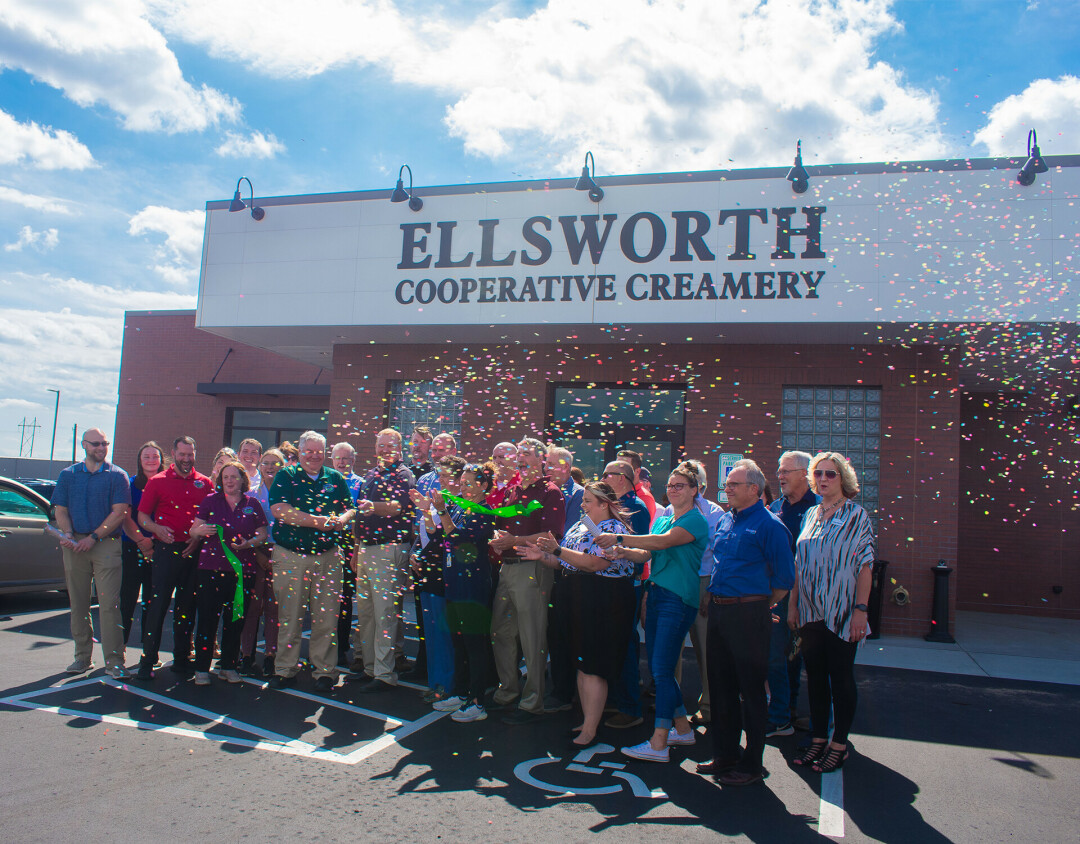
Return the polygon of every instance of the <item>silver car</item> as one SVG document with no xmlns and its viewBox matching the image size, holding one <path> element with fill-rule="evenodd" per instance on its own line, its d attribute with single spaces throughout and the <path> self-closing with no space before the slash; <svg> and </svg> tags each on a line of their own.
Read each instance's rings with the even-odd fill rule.
<svg viewBox="0 0 1080 844">
<path fill-rule="evenodd" d="M 0 477 L 0 593 L 61 590 L 66 588 L 62 553 L 57 539 L 45 532 L 45 527 L 54 519 L 51 503 L 39 493 L 12 479 Z"/>
</svg>

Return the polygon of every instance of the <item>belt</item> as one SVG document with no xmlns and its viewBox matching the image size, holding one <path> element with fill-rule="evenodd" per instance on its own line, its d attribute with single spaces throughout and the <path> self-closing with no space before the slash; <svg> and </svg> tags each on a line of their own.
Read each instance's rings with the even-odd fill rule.
<svg viewBox="0 0 1080 844">
<path fill-rule="evenodd" d="M 735 596 L 723 596 L 711 595 L 711 602 L 718 605 L 729 605 L 756 602 L 769 599 L 771 595 L 762 595 Z"/>
<path fill-rule="evenodd" d="M 529 562 L 525 558 L 515 555 L 506 555 L 501 558 L 500 562 L 504 565 L 519 563 L 524 562 Z"/>
</svg>

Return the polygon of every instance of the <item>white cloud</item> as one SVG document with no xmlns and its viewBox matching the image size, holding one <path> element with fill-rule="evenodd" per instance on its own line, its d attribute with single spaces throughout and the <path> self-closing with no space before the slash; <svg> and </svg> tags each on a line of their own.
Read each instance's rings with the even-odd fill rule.
<svg viewBox="0 0 1080 844">
<path fill-rule="evenodd" d="M 189 286 L 194 280 L 200 263 L 205 220 L 205 213 L 201 211 L 181 211 L 161 206 L 147 206 L 129 220 L 128 233 L 133 236 L 158 233 L 166 235 L 165 243 L 156 251 L 156 256 L 162 263 L 154 266 L 154 270 L 168 283 L 177 287 Z"/>
<path fill-rule="evenodd" d="M 873 58 L 878 40 L 899 28 L 887 0 L 685 0 L 677 3 L 640 0 L 552 0 L 526 17 L 509 16 L 498 6 L 468 22 L 449 21 L 435 9 L 415 16 L 400 3 L 328 0 L 313 9 L 284 0 L 264 0 L 256 17 L 238 0 L 151 0 L 152 17 L 169 35 L 206 47 L 215 57 L 244 63 L 279 77 L 305 77 L 343 66 L 376 65 L 398 83 L 427 87 L 451 97 L 444 124 L 469 152 L 493 158 L 512 157 L 523 166 L 570 174 L 580 167 L 586 149 L 593 149 L 602 173 L 785 164 L 792 159 L 796 138 L 803 137 L 806 162 L 934 158 L 951 152 L 939 128 L 937 96 L 907 84 L 898 70 Z"/>
<path fill-rule="evenodd" d="M 205 85 L 196 88 L 184 78 L 176 58 L 163 37 L 148 21 L 141 0 L 95 0 L 91 2 L 44 3 L 37 0 L 8 0 L 0 14 L 0 67 L 17 68 L 60 90 L 75 103 L 86 108 L 102 103 L 119 115 L 126 129 L 138 131 L 199 131 L 223 121 L 237 121 L 241 105 L 231 97 Z"/>
<path fill-rule="evenodd" d="M 21 252 L 25 246 L 29 246 L 40 252 L 50 251 L 56 247 L 59 241 L 57 228 L 51 228 L 40 231 L 34 231 L 31 226 L 27 225 L 21 228 L 16 241 L 4 245 L 4 250 L 8 252 Z"/>
<path fill-rule="evenodd" d="M 96 165 L 91 152 L 73 134 L 34 122 L 20 123 L 11 115 L 0 109 L 0 164 L 20 164 L 24 162 L 41 169 L 85 169 Z"/>
<path fill-rule="evenodd" d="M 1025 153 L 1028 129 L 1036 128 L 1040 148 L 1044 154 L 1075 152 L 1077 138 L 1080 134 L 1080 77 L 1066 75 L 1055 80 L 1041 79 L 1032 82 L 1022 93 L 1010 96 L 993 106 L 989 113 L 986 126 L 975 135 L 973 140 L 986 146 L 991 156 L 1020 156 Z"/>
<path fill-rule="evenodd" d="M 0 186 L 0 202 L 7 202 L 19 205 L 37 211 L 56 214 L 71 215 L 72 210 L 65 200 L 25 193 L 13 188 Z"/>
<path fill-rule="evenodd" d="M 15 398 L 0 399 L 0 408 L 37 409 L 44 409 L 44 404 L 27 400 Z"/>
<path fill-rule="evenodd" d="M 276 138 L 274 134 L 265 135 L 261 132 L 255 131 L 248 137 L 232 131 L 226 133 L 226 140 L 214 150 L 219 156 L 226 157 L 259 158 L 270 159 L 286 151 L 286 146 Z"/>
</svg>

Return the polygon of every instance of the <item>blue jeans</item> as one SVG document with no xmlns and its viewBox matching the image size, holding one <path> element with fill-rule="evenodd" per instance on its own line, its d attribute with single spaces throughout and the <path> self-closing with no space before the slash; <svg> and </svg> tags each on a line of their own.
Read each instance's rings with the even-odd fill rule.
<svg viewBox="0 0 1080 844">
<path fill-rule="evenodd" d="M 787 656 L 790 650 L 791 632 L 787 624 L 787 616 L 789 596 L 785 596 L 772 610 L 772 614 L 777 615 L 781 621 L 771 623 L 768 664 L 768 678 L 769 692 L 768 721 L 775 725 L 782 725 L 790 721 L 791 683 L 789 676 Z"/>
<path fill-rule="evenodd" d="M 441 686 L 448 694 L 454 689 L 454 655 L 453 644 L 446 616 L 446 602 L 444 597 L 422 592 L 420 596 L 421 606 L 424 619 L 424 630 L 427 658 L 428 685 L 431 690 Z"/>
<path fill-rule="evenodd" d="M 685 717 L 687 713 L 680 688 L 675 678 L 675 668 L 681 658 L 684 642 L 697 612 L 697 607 L 686 605 L 678 595 L 651 582 L 648 587 L 645 627 L 646 644 L 651 672 L 654 679 L 656 693 L 655 728 L 671 729 L 674 717 Z"/>
<path fill-rule="evenodd" d="M 622 671 L 613 691 L 614 704 L 619 712 L 638 718 L 643 715 L 640 690 L 640 673 L 639 660 L 640 642 L 638 628 L 639 613 L 644 587 L 640 581 L 635 581 L 634 587 L 635 599 L 635 610 L 629 633 L 629 641 Z"/>
</svg>

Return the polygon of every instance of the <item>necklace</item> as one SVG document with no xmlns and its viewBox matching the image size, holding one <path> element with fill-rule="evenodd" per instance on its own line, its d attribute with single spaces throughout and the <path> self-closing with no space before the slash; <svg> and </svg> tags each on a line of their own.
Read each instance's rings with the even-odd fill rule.
<svg viewBox="0 0 1080 844">
<path fill-rule="evenodd" d="M 843 502 L 841 501 L 837 501 L 832 504 L 827 506 L 823 504 L 819 506 L 818 519 L 819 523 L 824 522 L 827 516 Z"/>
</svg>

